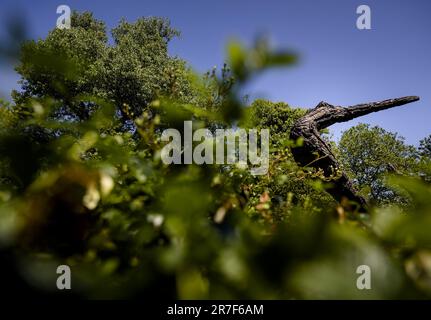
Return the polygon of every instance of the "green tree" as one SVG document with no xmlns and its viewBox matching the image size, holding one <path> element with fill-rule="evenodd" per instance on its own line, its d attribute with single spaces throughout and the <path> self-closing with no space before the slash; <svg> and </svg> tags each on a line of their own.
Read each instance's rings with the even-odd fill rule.
<svg viewBox="0 0 431 320">
<path fill-rule="evenodd" d="M 22 49 L 20 64 L 15 68 L 21 76 L 22 91 L 12 93 L 17 106 L 24 104 L 31 98 L 51 97 L 59 101 L 60 107 L 56 109 L 56 116 L 63 119 L 86 120 L 97 107 L 95 97 L 111 101 L 115 104 L 117 115 L 125 122 L 140 116 L 142 112 L 149 109 L 149 103 L 159 96 L 168 96 L 180 100 L 191 99 L 192 91 L 189 79 L 189 71 L 184 61 L 176 57 L 169 56 L 168 43 L 180 33 L 171 27 L 167 19 L 157 18 L 141 18 L 132 24 L 123 20 L 112 31 L 113 44 L 109 44 L 105 24 L 94 18 L 90 12 L 81 13 L 73 12 L 71 19 L 71 29 L 53 29 L 45 39 L 26 42 Z"/>
<path fill-rule="evenodd" d="M 398 201 L 400 200 L 396 193 L 386 185 L 384 176 L 388 173 L 394 173 L 410 175 L 416 171 L 417 159 L 417 151 L 413 146 L 407 145 L 402 137 L 395 133 L 389 132 L 377 126 L 371 127 L 367 124 L 360 124 L 351 128 L 344 132 L 338 145 L 340 161 L 359 189 L 362 194 L 372 200 L 379 202 Z"/>
<path fill-rule="evenodd" d="M 427 156 L 425 157 L 431 158 L 431 135 L 427 136 L 429 137 L 426 137 L 419 142 L 420 144 L 418 148 L 422 156 Z"/>
<path fill-rule="evenodd" d="M 418 166 L 418 173 L 421 178 L 425 181 L 427 182 L 431 182 L 431 134 L 430 136 L 424 138 L 424 139 L 420 140 L 418 149 L 420 156 L 420 158 Z"/>
</svg>

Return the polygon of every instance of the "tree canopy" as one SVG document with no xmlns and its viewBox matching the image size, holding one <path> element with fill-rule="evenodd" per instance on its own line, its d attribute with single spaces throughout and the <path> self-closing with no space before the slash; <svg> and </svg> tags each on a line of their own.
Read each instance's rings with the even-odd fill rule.
<svg viewBox="0 0 431 320">
<path fill-rule="evenodd" d="M 92 14 L 87 12 L 80 14 L 73 12 L 70 29 L 53 29 L 46 38 L 28 42 L 23 45 L 20 62 L 16 69 L 21 76 L 22 90 L 14 92 L 14 101 L 18 104 L 25 103 L 30 98 L 41 98 L 49 96 L 60 101 L 62 105 L 58 112 L 59 117 L 71 117 L 78 120 L 87 120 L 95 107 L 95 102 L 87 99 L 92 96 L 114 102 L 119 116 L 125 121 L 132 119 L 141 114 L 157 96 L 167 95 L 180 100 L 191 99 L 192 91 L 185 61 L 168 55 L 168 43 L 180 33 L 171 27 L 167 19 L 157 18 L 140 18 L 134 23 L 129 23 L 123 20 L 111 31 L 112 41 L 108 41 L 105 23 L 94 18 Z"/>
</svg>

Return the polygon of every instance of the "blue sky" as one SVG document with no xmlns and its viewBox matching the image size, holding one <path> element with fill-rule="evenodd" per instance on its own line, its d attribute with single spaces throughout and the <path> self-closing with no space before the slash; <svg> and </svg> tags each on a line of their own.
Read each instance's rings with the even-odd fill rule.
<svg viewBox="0 0 431 320">
<path fill-rule="evenodd" d="M 43 38 L 55 25 L 57 17 L 56 11 L 57 5 L 68 4 L 72 9 L 92 11 L 97 18 L 104 20 L 111 29 L 123 17 L 132 22 L 141 16 L 163 16 L 169 18 L 173 26 L 182 32 L 182 37 L 171 42 L 170 52 L 185 59 L 198 71 L 205 71 L 216 65 L 220 66 L 224 62 L 226 41 L 233 38 L 249 43 L 260 33 L 268 35 L 275 47 L 292 49 L 300 54 L 300 61 L 297 66 L 279 70 L 269 71 L 253 81 L 247 88 L 252 97 L 262 97 L 277 101 L 284 101 L 294 106 L 312 107 L 322 100 L 337 105 L 347 105 L 408 95 L 420 95 L 421 102 L 366 116 L 357 120 L 331 127 L 336 138 L 340 136 L 340 132 L 360 122 L 377 125 L 406 137 L 407 142 L 417 144 L 418 140 L 431 134 L 431 54 L 431 0 L 268 0 L 264 1 L 230 0 L 207 1 L 203 0 L 164 0 L 150 1 L 64 0 L 58 1 L 0 0 L 0 26 L 14 12 L 18 12 L 26 19 L 31 38 Z M 18 77 L 10 65 L 0 64 L 0 92 L 4 98 L 12 88 L 17 88 Z M 371 7 L 372 30 L 357 30 L 356 25 L 356 8 L 363 3 Z"/>
</svg>

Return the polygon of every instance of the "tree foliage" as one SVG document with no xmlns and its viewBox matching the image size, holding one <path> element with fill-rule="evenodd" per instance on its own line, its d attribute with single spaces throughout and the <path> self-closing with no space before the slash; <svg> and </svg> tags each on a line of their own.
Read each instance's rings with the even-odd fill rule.
<svg viewBox="0 0 431 320">
<path fill-rule="evenodd" d="M 420 141 L 419 150 L 422 156 L 426 157 L 431 158 L 431 135 L 421 140 Z"/>
<path fill-rule="evenodd" d="M 341 138 L 338 146 L 340 150 L 340 157 L 345 167 L 362 193 L 370 199 L 380 202 L 388 202 L 399 201 L 393 190 L 386 185 L 385 180 L 385 174 L 390 173 L 395 173 L 407 175 L 414 172 L 417 164 L 417 150 L 412 146 L 405 144 L 404 139 L 396 134 L 387 131 L 377 126 L 371 127 L 366 124 L 360 124 L 344 132 Z"/>
<path fill-rule="evenodd" d="M 149 108 L 149 103 L 159 96 L 167 95 L 180 100 L 191 98 L 192 91 L 188 76 L 188 70 L 184 61 L 168 54 L 168 43 L 180 33 L 172 28 L 167 20 L 159 18 L 140 18 L 134 23 L 129 23 L 123 20 L 111 32 L 114 44 L 109 44 L 105 24 L 95 19 L 91 13 L 78 14 L 74 12 L 71 19 L 71 29 L 53 29 L 45 39 L 26 42 L 22 49 L 20 63 L 16 69 L 21 76 L 22 90 L 14 93 L 14 99 L 17 104 L 23 104 L 30 98 L 51 97 L 61 102 L 61 108 L 57 110 L 59 118 L 71 117 L 77 120 L 88 120 L 91 112 L 98 107 L 95 102 L 88 99 L 90 95 L 113 103 L 123 122 L 133 119 Z"/>
</svg>

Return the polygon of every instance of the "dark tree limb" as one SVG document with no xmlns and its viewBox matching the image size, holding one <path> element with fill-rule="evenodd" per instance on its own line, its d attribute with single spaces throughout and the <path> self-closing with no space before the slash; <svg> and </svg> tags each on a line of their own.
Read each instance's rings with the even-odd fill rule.
<svg viewBox="0 0 431 320">
<path fill-rule="evenodd" d="M 345 122 L 361 116 L 420 100 L 418 96 L 410 96 L 400 98 L 387 100 L 376 102 L 356 105 L 348 107 L 334 106 L 322 101 L 314 108 L 310 110 L 302 117 L 295 122 L 291 130 L 290 138 L 295 141 L 299 138 L 303 139 L 303 145 L 292 149 L 293 157 L 298 164 L 305 167 L 312 167 L 323 170 L 325 177 L 329 177 L 339 170 L 340 166 L 330 147 L 320 136 L 319 131 L 333 124 L 341 122 Z M 355 189 L 345 173 L 343 171 L 340 177 L 332 181 L 333 185 L 328 191 L 338 202 L 343 203 L 347 200 L 358 204 L 365 211 L 366 203 L 365 199 L 357 194 Z"/>
</svg>

